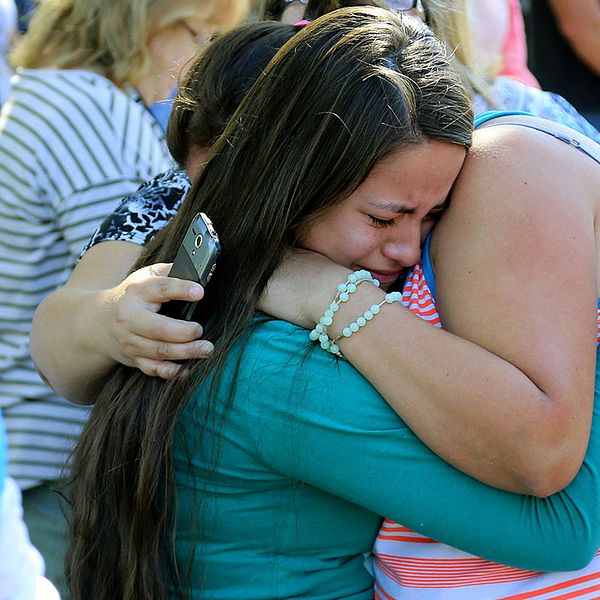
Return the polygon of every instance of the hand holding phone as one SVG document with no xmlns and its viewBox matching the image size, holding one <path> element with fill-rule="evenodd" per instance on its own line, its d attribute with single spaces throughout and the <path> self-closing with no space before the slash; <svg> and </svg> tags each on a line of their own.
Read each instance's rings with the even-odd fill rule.
<svg viewBox="0 0 600 600">
<path fill-rule="evenodd" d="M 198 213 L 192 221 L 185 235 L 168 276 L 198 282 L 205 287 L 212 276 L 216 267 L 216 262 L 221 248 L 218 236 L 210 219 L 203 213 Z M 173 300 L 162 305 L 160 313 L 175 318 L 190 320 L 197 303 Z"/>
</svg>

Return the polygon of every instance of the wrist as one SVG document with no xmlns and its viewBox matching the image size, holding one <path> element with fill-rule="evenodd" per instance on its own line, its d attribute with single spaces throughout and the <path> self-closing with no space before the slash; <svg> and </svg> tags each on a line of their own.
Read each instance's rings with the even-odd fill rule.
<svg viewBox="0 0 600 600">
<path fill-rule="evenodd" d="M 385 291 L 368 282 L 358 286 L 356 291 L 349 297 L 348 301 L 341 304 L 336 316 L 328 330 L 330 337 L 335 338 L 342 336 L 339 340 L 343 345 L 343 329 L 353 322 L 368 309 L 373 305 L 380 303 L 385 296 Z"/>
<path fill-rule="evenodd" d="M 308 321 L 311 327 L 317 323 L 334 298 L 337 292 L 337 287 L 339 283 L 347 280 L 352 271 L 346 267 L 332 264 L 331 267 L 322 270 L 316 283 L 314 291 L 307 305 L 307 315 Z"/>
<path fill-rule="evenodd" d="M 82 290 L 80 294 L 80 308 L 77 313 L 77 322 L 78 331 L 82 332 L 79 342 L 81 350 L 89 357 L 94 356 L 97 368 L 107 369 L 118 361 L 117 351 L 118 347 L 115 343 L 114 315 L 115 309 L 115 298 L 113 289 L 103 289 L 99 290 Z"/>
</svg>

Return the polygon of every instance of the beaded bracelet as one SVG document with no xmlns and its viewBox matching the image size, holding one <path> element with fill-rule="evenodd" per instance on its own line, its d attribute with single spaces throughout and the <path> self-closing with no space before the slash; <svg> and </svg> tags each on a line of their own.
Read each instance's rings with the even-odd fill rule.
<svg viewBox="0 0 600 600">
<path fill-rule="evenodd" d="M 340 357 L 342 356 L 339 347 L 328 335 L 327 328 L 332 325 L 335 314 L 339 309 L 340 304 L 348 301 L 351 294 L 355 292 L 358 286 L 363 282 L 367 281 L 379 288 L 380 282 L 376 279 L 366 270 L 359 270 L 350 274 L 345 282 L 338 285 L 335 297 L 319 321 L 309 335 L 310 340 L 320 342 L 321 348 L 330 352 Z"/>
<path fill-rule="evenodd" d="M 378 304 L 374 304 L 353 322 L 342 330 L 342 334 L 331 340 L 331 343 L 337 346 L 338 341 L 343 338 L 348 338 L 358 331 L 374 318 L 375 315 L 379 314 L 383 305 L 402 301 L 402 293 L 398 291 L 394 291 L 386 294 L 383 300 Z"/>
</svg>

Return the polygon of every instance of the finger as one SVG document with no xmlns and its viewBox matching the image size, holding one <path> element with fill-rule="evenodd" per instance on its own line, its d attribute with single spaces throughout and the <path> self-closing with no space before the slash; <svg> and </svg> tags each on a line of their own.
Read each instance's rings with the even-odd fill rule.
<svg viewBox="0 0 600 600">
<path fill-rule="evenodd" d="M 168 380 L 168 379 L 172 379 L 177 376 L 182 367 L 181 364 L 165 361 L 159 361 L 147 359 L 141 359 L 138 364 L 138 368 L 145 374 L 151 377 L 157 377 Z"/>
<path fill-rule="evenodd" d="M 204 295 L 204 290 L 203 286 L 196 282 L 163 276 L 156 276 L 138 283 L 141 290 L 140 295 L 145 301 L 153 303 L 162 303 L 172 300 L 179 300 L 191 302 L 196 302 L 202 299 Z"/>
<path fill-rule="evenodd" d="M 192 342 L 200 339 L 203 334 L 203 329 L 201 325 L 192 321 L 186 321 L 169 317 L 149 311 L 140 311 L 138 315 L 128 321 L 128 331 L 138 336 L 159 342 L 176 343 Z"/>
<path fill-rule="evenodd" d="M 146 359 L 161 361 L 170 361 L 191 359 L 204 358 L 214 350 L 214 345 L 206 340 L 196 340 L 192 342 L 182 343 L 171 343 L 149 339 L 138 336 L 132 336 L 123 347 L 123 351 L 130 357 L 135 365 L 139 360 Z"/>
</svg>

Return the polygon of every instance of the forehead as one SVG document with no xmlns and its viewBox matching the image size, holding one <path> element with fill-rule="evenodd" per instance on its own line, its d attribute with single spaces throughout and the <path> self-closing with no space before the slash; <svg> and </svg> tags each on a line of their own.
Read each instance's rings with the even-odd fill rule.
<svg viewBox="0 0 600 600">
<path fill-rule="evenodd" d="M 446 142 L 427 140 L 393 151 L 376 163 L 368 176 L 350 197 L 354 201 L 369 204 L 400 213 L 422 209 L 427 211 L 444 201 L 461 168 L 466 152 L 463 147 Z"/>
</svg>

